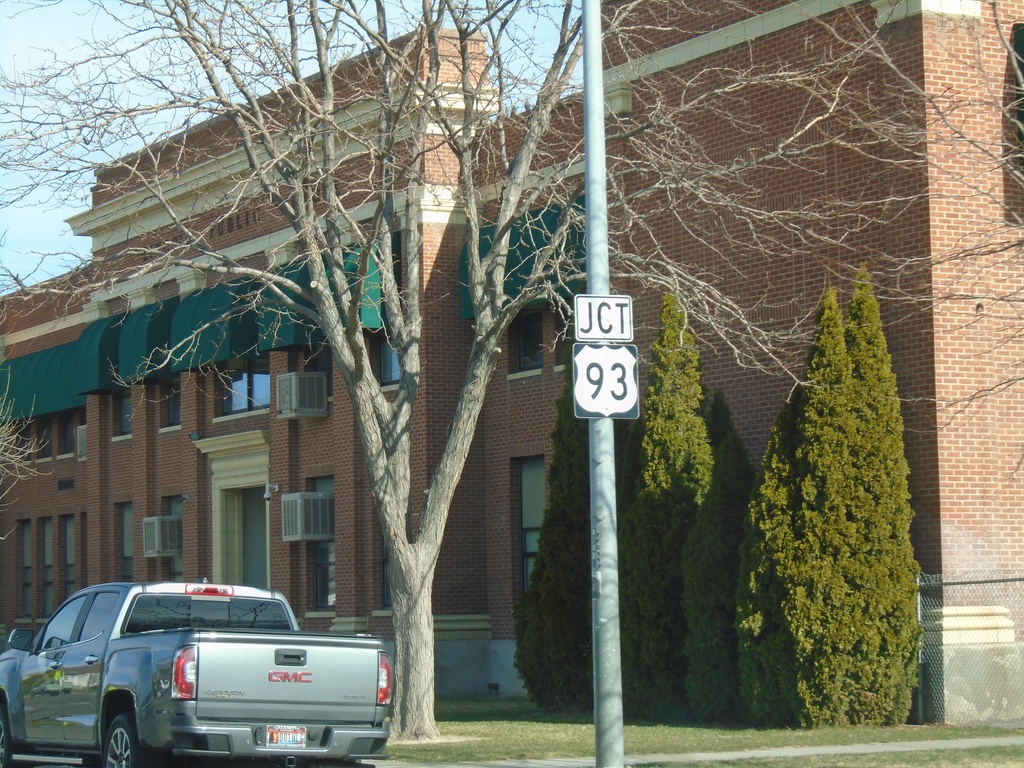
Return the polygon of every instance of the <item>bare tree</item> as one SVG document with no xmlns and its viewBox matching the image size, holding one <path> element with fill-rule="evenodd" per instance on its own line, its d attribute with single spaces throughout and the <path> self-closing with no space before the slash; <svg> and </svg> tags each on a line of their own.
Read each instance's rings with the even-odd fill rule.
<svg viewBox="0 0 1024 768">
<path fill-rule="evenodd" d="M 28 183 L 4 190 L 7 204 L 46 177 L 56 195 L 69 194 L 96 171 L 96 201 L 142 192 L 159 206 L 167 226 L 100 250 L 65 279 L 34 286 L 11 273 L 8 282 L 26 294 L 88 291 L 177 266 L 252 280 L 254 304 L 276 303 L 312 321 L 324 334 L 350 394 L 374 501 L 390 553 L 398 690 L 393 732 L 402 737 L 434 737 L 432 582 L 450 506 L 463 471 L 504 334 L 522 308 L 541 299 L 566 312 L 565 288 L 586 275 L 568 241 L 581 224 L 582 110 L 575 72 L 582 53 L 579 16 L 570 0 L 481 0 L 475 4 L 427 0 L 410 11 L 387 2 L 361 4 L 338 0 L 95 0 L 96 12 L 111 14 L 119 31 L 93 43 L 91 56 L 26 73 L 4 73 L 3 86 L 17 97 L 0 107 L 3 168 L 27 174 Z M 675 293 L 695 328 L 742 365 L 799 376 L 803 345 L 820 294 L 772 273 L 772 263 L 810 270 L 821 280 L 851 280 L 864 256 L 903 274 L 875 236 L 927 197 L 919 182 L 926 164 L 920 92 L 889 53 L 868 1 L 823 17 L 807 16 L 795 49 L 649 67 L 659 49 L 701 37 L 759 12 L 763 3 L 646 1 L 605 4 L 610 96 L 609 153 L 616 285 L 647 284 Z M 462 388 L 422 500 L 412 492 L 410 436 L 420 385 L 424 262 L 423 207 L 447 195 L 465 216 L 466 286 L 475 319 Z M 253 206 L 291 235 L 259 258 L 239 258 L 209 245 L 210 233 Z M 396 394 L 388 398 L 370 371 L 370 352 L 358 320 L 372 275 L 401 372 Z M 531 265 L 510 290 L 512 232 L 529 226 L 540 207 L 559 213 L 543 227 Z M 182 184 L 183 173 L 214 157 L 218 183 L 199 192 Z M 831 169 L 853 159 L 869 170 L 863 184 L 830 186 Z M 288 264 L 308 269 L 308 280 L 296 280 Z"/>
</svg>

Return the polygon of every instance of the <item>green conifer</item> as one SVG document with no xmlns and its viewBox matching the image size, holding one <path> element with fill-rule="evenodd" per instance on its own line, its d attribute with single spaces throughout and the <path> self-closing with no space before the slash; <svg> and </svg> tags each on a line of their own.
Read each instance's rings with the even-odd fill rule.
<svg viewBox="0 0 1024 768">
<path fill-rule="evenodd" d="M 908 484 L 909 468 L 904 453 L 903 426 L 895 376 L 881 322 L 881 314 L 866 271 L 861 271 L 847 310 L 846 339 L 853 375 L 852 405 L 857 429 L 848 436 L 851 467 L 857 482 L 849 511 L 862 541 L 848 576 L 857 600 L 852 619 L 861 626 L 859 640 L 852 650 L 861 679 L 850 695 L 850 721 L 883 725 L 904 723 L 910 711 L 913 691 L 917 683 L 917 654 L 919 635 L 917 612 L 917 579 L 919 572 L 910 537 L 912 514 Z"/>
<path fill-rule="evenodd" d="M 540 531 L 537 553 L 529 586 L 514 612 L 516 645 L 515 662 L 529 695 L 541 706 L 552 711 L 593 711 L 592 607 L 591 597 L 590 530 L 589 421 L 575 417 L 570 366 L 566 366 L 566 385 L 557 405 L 557 420 L 552 436 L 553 448 L 548 477 L 548 501 Z"/>
<path fill-rule="evenodd" d="M 863 272 L 851 300 L 848 324 L 844 327 L 834 290 L 827 293 L 808 360 L 806 387 L 780 414 L 766 455 L 762 483 L 751 505 L 744 550 L 738 613 L 743 694 L 752 714 L 762 722 L 779 724 L 790 718 L 804 725 L 888 724 L 903 722 L 909 711 L 918 634 L 914 584 L 918 572 L 908 537 L 911 514 L 896 385 L 875 299 Z"/>
<path fill-rule="evenodd" d="M 621 618 L 624 710 L 631 717 L 668 717 L 681 715 L 684 705 L 685 658 L 683 652 L 687 624 L 682 608 L 683 583 L 682 554 L 687 534 L 710 483 L 712 456 L 705 423 L 700 414 L 702 394 L 699 378 L 699 355 L 694 339 L 672 296 L 664 297 L 661 315 L 662 331 L 653 346 L 647 393 L 644 400 L 640 482 L 636 501 L 620 519 L 620 612 Z"/>
<path fill-rule="evenodd" d="M 686 687 L 689 710 L 698 719 L 706 721 L 735 719 L 740 712 L 738 657 L 738 641 L 735 628 L 736 606 L 736 586 L 739 576 L 738 553 L 754 478 L 754 473 L 722 393 L 717 391 L 710 400 L 706 416 L 714 463 L 709 491 L 699 508 L 684 549 L 684 607 L 688 630 L 684 647 L 687 663 Z"/>
<path fill-rule="evenodd" d="M 781 557 L 779 567 L 787 586 L 782 613 L 794 639 L 796 686 L 801 706 L 797 714 L 802 725 L 819 725 L 843 720 L 841 713 L 848 711 L 849 684 L 857 675 L 850 652 L 862 628 L 851 623 L 851 585 L 847 575 L 857 555 L 859 534 L 849 512 L 855 481 L 851 466 L 848 436 L 858 427 L 850 404 L 852 366 L 846 347 L 842 317 L 835 290 L 828 290 L 818 320 L 817 337 L 809 352 L 803 408 L 798 422 L 799 438 L 797 452 L 799 506 L 793 519 L 792 549 Z"/>
<path fill-rule="evenodd" d="M 755 722 L 770 726 L 790 725 L 795 722 L 800 706 L 796 693 L 794 640 L 782 610 L 788 587 L 780 568 L 785 556 L 793 547 L 794 510 L 798 508 L 796 448 L 798 443 L 797 418 L 802 408 L 803 390 L 797 387 L 783 406 L 773 425 L 762 463 L 759 485 L 748 510 L 739 557 L 740 578 L 737 590 L 737 628 L 739 647 L 740 694 L 746 711 Z"/>
</svg>

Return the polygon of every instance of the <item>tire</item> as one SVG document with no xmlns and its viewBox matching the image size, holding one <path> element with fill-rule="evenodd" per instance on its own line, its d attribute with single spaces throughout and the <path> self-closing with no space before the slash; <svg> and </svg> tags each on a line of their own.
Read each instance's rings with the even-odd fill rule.
<svg viewBox="0 0 1024 768">
<path fill-rule="evenodd" d="M 101 768 L 162 768 L 165 762 L 163 755 L 143 747 L 139 741 L 133 716 L 126 714 L 121 714 L 114 719 L 108 730 L 104 741 Z M 0 766 L 0 768 L 8 768 L 8 766 Z"/>
<path fill-rule="evenodd" d="M 10 730 L 6 707 L 0 704 L 0 768 L 11 768 L 12 764 L 13 745 L 12 744 L 12 735 Z"/>
</svg>

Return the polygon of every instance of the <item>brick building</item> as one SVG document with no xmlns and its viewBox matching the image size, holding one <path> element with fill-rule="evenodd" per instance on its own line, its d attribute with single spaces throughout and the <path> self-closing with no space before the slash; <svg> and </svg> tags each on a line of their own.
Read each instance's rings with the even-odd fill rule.
<svg viewBox="0 0 1024 768">
<path fill-rule="evenodd" d="M 391 631 L 385 556 L 345 386 L 306 325 L 259 302 L 221 323 L 224 310 L 249 299 L 244 285 L 218 283 L 203 272 L 178 267 L 119 282 L 56 306 L 38 297 L 12 298 L 2 326 L 13 413 L 36 444 L 31 477 L 19 481 L 5 499 L 3 576 L 0 621 L 6 628 L 40 622 L 74 587 L 114 579 L 211 579 L 273 586 L 286 592 L 307 629 Z M 997 30 L 1010 40 L 1014 21 L 1024 21 L 1022 4 L 971 0 L 763 0 L 745 12 L 714 2 L 715 14 L 677 12 L 670 24 L 653 15 L 633 49 L 608 51 L 607 98 L 617 120 L 640 126 L 657 103 L 683 99 L 683 86 L 713 88 L 709 73 L 754 62 L 807 62 L 841 40 L 877 34 L 898 71 L 924 94 L 904 119 L 927 140 L 914 146 L 930 160 L 927 165 L 891 162 L 848 146 L 803 137 L 810 162 L 771 167 L 758 178 L 758 193 L 799 209 L 815 200 L 898 199 L 899 208 L 845 231 L 831 250 L 795 249 L 779 260 L 755 241 L 738 250 L 734 233 L 710 216 L 689 226 L 670 205 L 645 197 L 645 227 L 612 232 L 620 251 L 655 247 L 719 279 L 718 287 L 759 311 L 766 325 L 792 326 L 812 315 L 827 283 L 845 288 L 862 257 L 880 280 L 888 335 L 905 407 L 918 558 L 927 573 L 1019 570 L 1024 562 L 1019 469 L 1024 443 L 1021 398 L 1007 386 L 1022 356 L 1010 304 L 992 299 L 1021 278 L 1021 267 L 990 243 L 1014 241 L 1005 211 L 1020 197 L 1004 169 L 987 161 L 1009 131 L 1002 108 L 1013 83 L 1012 65 Z M 522 592 L 543 508 L 544 468 L 564 373 L 552 348 L 560 326 L 554 312 L 525 312 L 509 332 L 449 522 L 436 578 L 434 602 L 439 691 L 516 690 L 511 611 Z M 415 487 L 425 486 L 460 387 L 473 329 L 460 309 L 459 261 L 465 240 L 464 216 L 452 198 L 432 194 L 423 199 L 425 327 Z M 169 222 L 141 189 L 114 194 L 101 173 L 91 208 L 71 220 L 76 234 L 91 237 L 96 275 L 116 253 L 158 241 Z M 707 385 L 724 391 L 753 456 L 759 455 L 791 380 L 737 365 L 727 349 L 705 333 L 704 372 Z M 687 127 L 712 156 L 740 159 L 747 146 L 790 138 L 807 104 L 790 96 L 774 99 L 770 87 L 736 103 L 738 112 Z M 286 264 L 288 233 L 270 207 L 255 204 L 235 210 L 209 230 L 209 246 L 238 259 L 262 257 Z M 174 193 L 201 199 L 224 179 L 199 159 L 166 183 Z M 643 352 L 654 338 L 659 295 L 622 281 L 615 289 L 635 294 L 637 342 Z M 361 317 L 377 361 L 374 373 L 386 385 L 396 375 L 374 306 Z M 866 102 L 878 83 L 900 81 L 882 59 L 852 75 L 846 87 Z M 661 138 L 611 140 L 609 155 L 635 159 Z M 156 368 L 152 352 L 179 345 L 174 359 Z M 937 117 L 941 98 L 956 106 L 955 120 Z M 442 188 L 450 169 L 438 167 L 429 181 Z M 204 133 L 187 138 L 201 159 Z"/>
</svg>

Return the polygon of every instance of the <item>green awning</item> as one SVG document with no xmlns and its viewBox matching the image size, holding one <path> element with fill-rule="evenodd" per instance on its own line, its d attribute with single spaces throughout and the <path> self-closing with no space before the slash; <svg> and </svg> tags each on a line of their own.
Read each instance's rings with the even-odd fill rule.
<svg viewBox="0 0 1024 768">
<path fill-rule="evenodd" d="M 522 291 L 532 273 L 536 259 L 536 253 L 548 244 L 557 228 L 562 211 L 561 206 L 553 206 L 546 209 L 528 214 L 511 228 L 504 284 L 504 289 L 507 295 L 513 296 Z M 460 310 L 462 319 L 466 320 L 475 317 L 468 287 L 469 282 L 467 261 L 469 248 L 464 246 L 460 263 Z M 564 248 L 576 260 L 581 262 L 586 258 L 584 233 L 576 228 L 567 233 Z M 493 243 L 497 228 L 494 224 L 481 228 L 480 237 L 480 253 L 487 254 Z"/>
<path fill-rule="evenodd" d="M 248 356 L 255 353 L 258 339 L 257 312 L 246 306 L 250 300 L 245 294 L 252 290 L 251 284 L 232 283 L 213 286 L 190 294 L 183 298 L 174 313 L 171 323 L 172 371 L 177 372 L 236 357 Z"/>
<path fill-rule="evenodd" d="M 378 330 L 384 327 L 383 314 L 381 280 L 379 271 L 375 261 L 371 258 L 368 263 L 367 272 L 362 289 L 362 299 L 359 310 L 359 316 L 362 327 L 371 330 Z M 354 249 L 345 254 L 344 269 L 351 285 L 356 280 L 359 267 L 359 249 Z"/>
<path fill-rule="evenodd" d="M 298 345 L 316 347 L 326 342 L 323 332 L 312 320 L 276 301 L 268 290 L 263 292 L 264 301 L 260 306 L 258 314 L 259 350 L 263 351 Z M 378 330 L 383 327 L 382 297 L 380 275 L 376 264 L 371 261 L 368 266 L 359 313 L 361 326 L 370 330 Z M 296 262 L 282 267 L 281 272 L 305 289 L 309 288 L 311 280 L 306 262 Z M 350 282 L 354 281 L 358 272 L 358 250 L 354 249 L 345 254 L 344 270 Z M 297 295 L 294 300 L 305 306 L 312 306 L 307 300 Z"/>
<path fill-rule="evenodd" d="M 321 330 L 313 321 L 283 304 L 278 303 L 272 298 L 268 298 L 258 309 L 258 351 L 264 351 L 292 346 L 318 346 L 324 343 L 325 339 Z M 309 288 L 310 280 L 308 265 L 304 263 L 293 263 L 283 267 L 280 273 L 305 288 Z M 292 295 L 295 301 L 304 306 L 312 306 L 301 295 Z M 269 291 L 264 291 L 264 298 L 273 296 Z"/>
<path fill-rule="evenodd" d="M 118 370 L 121 378 L 129 384 L 146 378 L 155 378 L 169 375 L 168 366 L 158 368 L 154 366 L 163 356 L 163 352 L 169 348 L 171 333 L 171 323 L 180 302 L 179 297 L 175 296 L 164 301 L 146 305 L 133 312 L 125 319 L 120 332 Z"/>
<path fill-rule="evenodd" d="M 89 324 L 75 343 L 77 362 L 74 375 L 76 393 L 82 394 L 112 389 L 118 386 L 118 342 L 124 315 L 115 315 Z"/>
<path fill-rule="evenodd" d="M 27 418 L 77 408 L 85 404 L 85 397 L 77 391 L 77 380 L 78 346 L 76 341 L 0 362 L 0 392 L 10 410 L 9 417 L 15 419 Z"/>
</svg>

